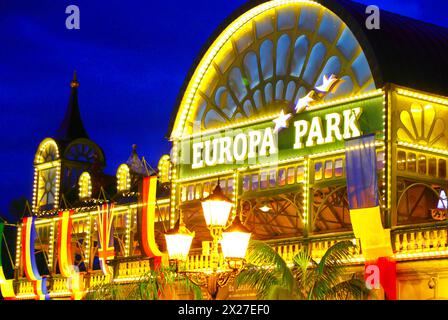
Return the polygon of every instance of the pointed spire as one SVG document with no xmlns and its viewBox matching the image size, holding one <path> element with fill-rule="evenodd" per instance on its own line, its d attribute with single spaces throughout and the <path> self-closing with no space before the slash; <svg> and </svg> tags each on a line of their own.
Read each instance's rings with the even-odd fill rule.
<svg viewBox="0 0 448 320">
<path fill-rule="evenodd" d="M 142 161 L 138 155 L 137 152 L 137 146 L 138 145 L 134 144 L 132 146 L 132 150 L 131 154 L 126 163 L 129 167 L 132 172 L 143 175 L 148 175 L 148 173 Z"/>
<path fill-rule="evenodd" d="M 77 91 L 79 84 L 76 71 L 74 71 L 73 78 L 70 84 L 71 89 L 69 101 L 65 115 L 63 120 L 57 132 L 57 138 L 66 141 L 70 141 L 74 140 L 78 138 L 88 138 L 88 135 L 84 127 L 79 109 Z"/>
<path fill-rule="evenodd" d="M 70 87 L 73 88 L 78 88 L 79 86 L 79 82 L 77 80 L 77 74 L 76 70 L 74 70 L 73 77 L 72 82 L 71 80 Z"/>
</svg>

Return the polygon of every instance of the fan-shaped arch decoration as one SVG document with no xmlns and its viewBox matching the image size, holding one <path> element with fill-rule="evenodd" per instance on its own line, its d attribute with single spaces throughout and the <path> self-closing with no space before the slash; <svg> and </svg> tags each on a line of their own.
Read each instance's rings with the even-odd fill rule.
<svg viewBox="0 0 448 320">
<path fill-rule="evenodd" d="M 83 172 L 80 177 L 79 180 L 79 198 L 82 199 L 86 199 L 91 198 L 92 194 L 92 183 L 90 174 L 87 172 Z"/>
<path fill-rule="evenodd" d="M 445 134 L 446 128 L 445 120 L 437 114 L 437 110 L 431 104 L 424 105 L 417 103 L 413 103 L 409 110 L 403 110 L 400 114 L 400 124 L 397 132 L 397 136 L 400 141 L 415 143 L 430 147 L 435 146 L 443 148 L 448 144 L 448 140 Z"/>
<path fill-rule="evenodd" d="M 306 95 L 309 91 L 322 84 L 323 76 L 335 75 L 344 81 L 334 93 L 329 94 L 325 99 L 354 95 L 376 89 L 375 81 L 363 50 L 354 35 L 344 22 L 332 12 L 320 4 L 304 0 L 293 0 L 289 1 L 271 1 L 258 6 L 245 13 L 226 28 L 209 49 L 199 64 L 188 85 L 181 103 L 172 134 L 173 138 L 191 134 L 195 130 L 214 129 L 249 118 L 254 119 L 273 114 L 286 107 L 292 110 L 298 99 Z"/>
<path fill-rule="evenodd" d="M 96 144 L 91 141 L 87 139 L 81 138 L 83 139 L 78 139 L 72 142 L 66 149 L 64 153 L 65 158 L 72 161 L 83 162 L 92 164 L 96 162 L 96 161 L 104 164 L 104 156 L 101 150 Z"/>
<path fill-rule="evenodd" d="M 117 171 L 117 189 L 120 193 L 121 192 L 129 191 L 131 182 L 130 171 L 129 167 L 127 164 L 123 164 L 121 165 L 120 165 Z"/>
<path fill-rule="evenodd" d="M 47 138 L 42 141 L 39 146 L 34 161 L 35 164 L 39 164 L 52 161 L 57 160 L 60 158 L 60 154 L 58 145 L 57 145 L 56 141 L 50 138 Z"/>
</svg>

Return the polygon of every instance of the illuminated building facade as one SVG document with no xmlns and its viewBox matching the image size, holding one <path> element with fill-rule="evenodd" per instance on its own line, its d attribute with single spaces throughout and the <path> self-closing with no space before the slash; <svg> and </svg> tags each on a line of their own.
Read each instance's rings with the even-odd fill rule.
<svg viewBox="0 0 448 320">
<path fill-rule="evenodd" d="M 208 43 L 186 80 L 168 131 L 173 147 L 170 156 L 164 155 L 159 162 L 157 180 L 146 178 L 155 175 L 133 151 L 129 160 L 118 168 L 116 177 L 103 175 L 105 160 L 101 149 L 89 139 L 81 121 L 77 100 L 78 81 L 73 80 L 68 111 L 57 137 L 44 139 L 36 152 L 32 218 L 26 218 L 18 228 L 14 280 L 5 280 L 0 284 L 4 298 L 31 299 L 46 296 L 41 286 L 46 285 L 49 297 L 81 298 L 87 289 L 103 281 L 125 283 L 136 280 L 152 266 L 166 258 L 163 232 L 173 227 L 181 214 L 188 228 L 196 234 L 187 264 L 189 270 L 205 270 L 209 267 L 210 237 L 201 210 L 200 200 L 209 195 L 219 181 L 226 195 L 234 201 L 232 216 L 238 215 L 254 238 L 269 242 L 288 262 L 302 246 L 308 246 L 316 260 L 336 241 L 355 238 L 358 244 L 354 260 L 347 262 L 356 272 L 363 273 L 367 247 L 363 245 L 364 235 L 353 229 L 366 230 L 367 220 L 354 227 L 347 198 L 345 140 L 374 134 L 381 222 L 377 231 L 386 232 L 387 238 L 378 236 L 379 245 L 390 248 L 390 258 L 396 261 L 397 299 L 448 298 L 448 225 L 446 221 L 448 141 L 448 91 L 444 78 L 448 71 L 448 33 L 446 29 L 382 11 L 380 30 L 366 30 L 365 6 L 346 1 L 275 0 L 266 2 L 255 1 L 238 10 Z M 230 298 L 244 298 L 230 288 Z M 41 264 L 33 269 L 33 255 Z"/>
</svg>

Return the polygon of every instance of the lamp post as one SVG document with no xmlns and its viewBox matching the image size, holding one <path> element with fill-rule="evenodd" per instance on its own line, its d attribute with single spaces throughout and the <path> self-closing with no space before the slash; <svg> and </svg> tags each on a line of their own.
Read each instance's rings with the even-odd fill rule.
<svg viewBox="0 0 448 320">
<path fill-rule="evenodd" d="M 188 254 L 194 234 L 190 232 L 180 220 L 179 224 L 173 229 L 167 232 L 165 236 L 169 258 L 175 262 L 177 271 L 186 276 L 195 284 L 206 288 L 212 300 L 216 299 L 219 289 L 225 286 L 239 274 L 243 269 L 245 265 L 245 256 L 250 238 L 251 234 L 249 230 L 243 226 L 239 218 L 237 216 L 231 225 L 225 230 L 233 205 L 232 201 L 225 196 L 221 188 L 218 179 L 218 184 L 211 194 L 201 202 L 202 207 L 205 220 L 213 240 L 210 257 L 211 265 L 211 269 L 206 272 L 188 271 L 178 267 L 187 259 Z M 227 268 L 219 266 L 219 242 L 221 244 L 223 255 L 227 263 Z"/>
</svg>

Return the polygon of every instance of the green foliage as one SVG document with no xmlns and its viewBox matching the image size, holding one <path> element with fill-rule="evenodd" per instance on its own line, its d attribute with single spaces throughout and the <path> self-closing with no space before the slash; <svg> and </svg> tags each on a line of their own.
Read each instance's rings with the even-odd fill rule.
<svg viewBox="0 0 448 320">
<path fill-rule="evenodd" d="M 139 280 L 128 284 L 108 283 L 102 283 L 92 287 L 86 296 L 86 300 L 157 300 L 162 299 L 165 294 L 167 294 L 169 289 L 176 287 L 193 293 L 195 299 L 202 299 L 202 293 L 200 288 L 191 282 L 188 278 L 176 273 L 172 267 L 162 267 L 157 270 L 152 270 L 142 275 Z"/>
<path fill-rule="evenodd" d="M 349 279 L 344 278 L 347 273 L 343 261 L 351 258 L 354 245 L 351 241 L 342 241 L 329 248 L 319 262 L 313 260 L 306 247 L 293 257 L 293 264 L 290 268 L 279 254 L 268 245 L 260 241 L 251 241 L 248 250 L 248 266 L 236 279 L 237 286 L 248 285 L 255 289 L 259 299 L 292 299 L 317 300 L 362 299 L 368 291 L 363 281 L 353 276 Z"/>
<path fill-rule="evenodd" d="M 283 259 L 268 245 L 260 241 L 251 241 L 248 248 L 247 261 L 248 259 L 248 265 L 245 270 L 243 270 L 237 278 L 236 281 L 237 286 L 244 284 L 248 284 L 256 290 L 258 298 L 263 299 L 274 299 L 278 295 L 278 290 L 282 289 L 288 293 L 292 293 L 295 283 L 293 274 Z"/>
</svg>

